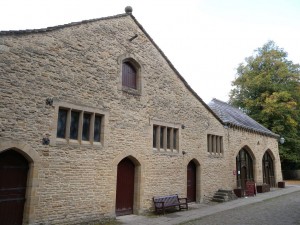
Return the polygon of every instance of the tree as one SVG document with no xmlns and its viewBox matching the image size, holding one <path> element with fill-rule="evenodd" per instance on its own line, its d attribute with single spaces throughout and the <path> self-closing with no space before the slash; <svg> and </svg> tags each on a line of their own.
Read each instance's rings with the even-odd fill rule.
<svg viewBox="0 0 300 225">
<path fill-rule="evenodd" d="M 232 83 L 233 88 L 230 93 L 229 103 L 240 108 L 251 117 L 272 131 L 284 137 L 286 141 L 284 145 L 279 146 L 283 169 L 293 169 L 300 168 L 300 65 L 292 62 L 287 59 L 288 54 L 284 50 L 280 48 L 272 41 L 268 41 L 264 46 L 255 50 L 254 55 L 246 58 L 245 63 L 241 63 L 237 69 L 237 77 Z"/>
</svg>

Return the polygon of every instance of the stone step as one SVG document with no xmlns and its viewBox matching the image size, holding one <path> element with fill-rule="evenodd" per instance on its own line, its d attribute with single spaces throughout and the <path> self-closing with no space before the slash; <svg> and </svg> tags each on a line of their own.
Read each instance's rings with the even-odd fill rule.
<svg viewBox="0 0 300 225">
<path fill-rule="evenodd" d="M 222 196 L 228 196 L 228 194 L 223 192 L 216 192 L 215 195 Z"/>
<path fill-rule="evenodd" d="M 229 196 L 227 196 L 215 194 L 213 197 L 214 198 L 218 198 L 226 200 L 230 199 L 229 198 Z"/>
<path fill-rule="evenodd" d="M 213 196 L 212 201 L 217 202 L 225 202 L 226 200 L 220 198 L 216 198 L 214 197 Z"/>
<path fill-rule="evenodd" d="M 233 193 L 233 190 L 231 190 L 219 189 L 218 192 L 226 193 L 230 193 L 229 194 Z"/>
<path fill-rule="evenodd" d="M 212 199 L 210 200 L 217 202 L 224 202 L 233 200 L 237 198 L 234 193 L 233 190 L 231 190 L 219 189 L 214 195 Z"/>
<path fill-rule="evenodd" d="M 214 195 L 213 198 L 218 199 L 223 199 L 221 200 L 227 201 L 229 199 L 228 196 L 218 196 Z"/>
</svg>

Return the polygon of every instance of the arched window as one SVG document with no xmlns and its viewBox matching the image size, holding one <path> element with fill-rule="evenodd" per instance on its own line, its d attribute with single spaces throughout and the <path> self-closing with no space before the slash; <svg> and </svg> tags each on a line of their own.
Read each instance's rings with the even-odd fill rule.
<svg viewBox="0 0 300 225">
<path fill-rule="evenodd" d="M 269 152 L 267 150 L 264 155 L 262 160 L 263 172 L 263 182 L 270 185 L 271 187 L 275 187 L 275 183 L 274 170 L 273 161 L 271 156 Z"/>
<path fill-rule="evenodd" d="M 130 62 L 126 61 L 122 63 L 122 86 L 128 87 L 130 88 L 137 89 L 137 71 L 136 69 Z"/>
<path fill-rule="evenodd" d="M 247 181 L 254 181 L 253 166 L 253 161 L 251 156 L 247 150 L 243 148 L 242 148 L 236 157 L 236 165 L 237 175 L 236 173 L 237 179 L 237 186 L 240 187 L 245 190 Z"/>
</svg>

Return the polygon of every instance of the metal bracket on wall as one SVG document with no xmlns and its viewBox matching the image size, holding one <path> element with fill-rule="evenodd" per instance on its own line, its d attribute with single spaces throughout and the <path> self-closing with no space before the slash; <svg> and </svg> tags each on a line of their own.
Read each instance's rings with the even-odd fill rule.
<svg viewBox="0 0 300 225">
<path fill-rule="evenodd" d="M 53 104 L 53 98 L 47 98 L 46 101 L 46 105 L 52 106 Z"/>
</svg>

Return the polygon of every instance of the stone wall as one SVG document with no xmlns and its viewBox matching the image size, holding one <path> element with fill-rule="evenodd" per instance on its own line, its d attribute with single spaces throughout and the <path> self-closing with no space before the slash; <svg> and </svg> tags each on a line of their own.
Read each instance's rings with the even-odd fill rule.
<svg viewBox="0 0 300 225">
<path fill-rule="evenodd" d="M 234 188 L 235 179 L 231 173 L 235 165 L 235 156 L 242 146 L 247 144 L 260 161 L 265 149 L 270 149 L 275 155 L 277 173 L 279 173 L 280 163 L 276 152 L 277 146 L 273 139 L 237 130 L 225 129 L 219 121 L 187 86 L 136 23 L 130 16 L 120 16 L 62 28 L 51 31 L 16 34 L 0 34 L 0 80 L 1 84 L 0 113 L 0 139 L 10 143 L 0 149 L 14 148 L 32 160 L 30 173 L 34 173 L 34 180 L 30 175 L 27 187 L 32 187 L 26 195 L 29 200 L 25 205 L 24 224 L 74 224 L 91 222 L 115 216 L 116 183 L 117 165 L 123 158 L 128 157 L 134 162 L 136 168 L 134 206 L 134 213 L 140 213 L 152 208 L 152 196 L 178 193 L 181 196 L 186 196 L 187 165 L 192 159 L 197 166 L 197 202 L 209 197 L 220 188 Z M 97 144 L 70 142 L 63 142 L 56 139 L 57 113 L 60 106 L 71 106 L 77 109 L 103 112 L 105 118 L 103 143 Z M 179 127 L 179 153 L 159 152 L 152 147 L 152 139 L 153 125 L 157 123 L 175 125 Z M 131 57 L 140 64 L 142 84 L 140 94 L 130 92 L 122 89 L 120 58 Z M 207 151 L 207 134 L 223 136 L 224 154 L 220 156 L 211 155 Z M 42 139 L 50 135 L 50 145 L 42 145 Z M 53 105 L 46 105 L 46 98 L 54 99 Z M 35 162 L 31 154 L 39 156 L 39 161 Z M 138 37 L 131 41 L 129 39 L 137 33 Z M 256 179 L 260 179 L 259 165 Z M 261 144 L 257 146 L 257 139 Z"/>
<path fill-rule="evenodd" d="M 249 151 L 253 158 L 253 162 L 254 178 L 255 182 L 259 184 L 263 183 L 263 176 L 262 161 L 264 153 L 267 151 L 269 152 L 273 160 L 274 166 L 275 183 L 282 181 L 281 164 L 279 156 L 278 143 L 277 138 L 270 137 L 255 133 L 246 131 L 242 129 L 236 128 L 229 128 L 224 132 L 226 132 L 227 144 L 230 150 L 229 155 L 230 161 L 228 161 L 230 168 L 231 173 L 230 180 L 231 188 L 236 188 L 236 177 L 233 173 L 234 170 L 236 170 L 236 157 L 238 153 L 241 149 L 245 147 Z"/>
</svg>

